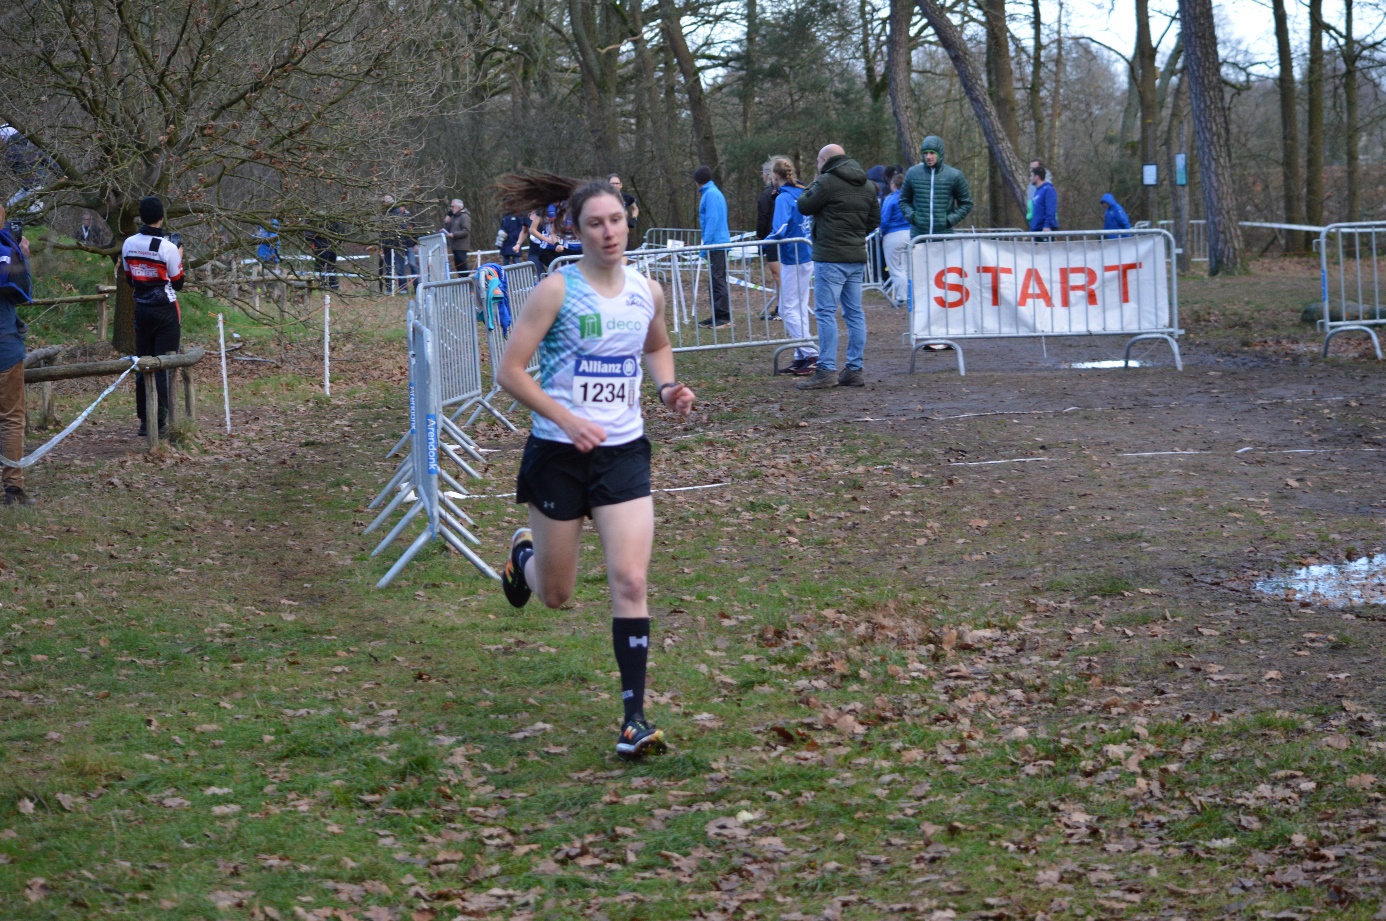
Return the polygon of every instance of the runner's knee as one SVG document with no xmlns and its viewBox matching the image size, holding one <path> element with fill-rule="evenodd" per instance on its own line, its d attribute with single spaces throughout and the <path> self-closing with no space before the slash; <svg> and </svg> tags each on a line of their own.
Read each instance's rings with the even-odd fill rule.
<svg viewBox="0 0 1386 921">
<path fill-rule="evenodd" d="M 613 571 L 609 578 L 613 600 L 618 600 L 630 603 L 638 603 L 646 599 L 647 589 L 647 577 L 643 569 L 636 569 L 628 572 L 618 571 Z"/>
</svg>

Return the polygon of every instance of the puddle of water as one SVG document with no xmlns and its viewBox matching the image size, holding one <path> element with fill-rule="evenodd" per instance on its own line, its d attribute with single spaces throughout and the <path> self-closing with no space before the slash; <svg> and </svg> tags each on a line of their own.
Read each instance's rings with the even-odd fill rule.
<svg viewBox="0 0 1386 921">
<path fill-rule="evenodd" d="M 1128 362 L 1121 360 L 1114 359 L 1110 360 L 1099 360 L 1067 363 L 1062 366 L 1071 369 L 1091 369 L 1136 368 L 1142 366 L 1142 362 L 1134 359 Z"/>
<path fill-rule="evenodd" d="M 1386 605 L 1386 553 L 1341 564 L 1321 564 L 1301 568 L 1288 575 L 1270 578 L 1255 583 L 1256 590 L 1275 597 L 1336 606 L 1359 605 Z"/>
</svg>

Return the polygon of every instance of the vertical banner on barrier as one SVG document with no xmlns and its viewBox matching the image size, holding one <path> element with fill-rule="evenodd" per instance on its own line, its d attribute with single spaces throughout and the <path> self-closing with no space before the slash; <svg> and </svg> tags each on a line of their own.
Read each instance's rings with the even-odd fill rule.
<svg viewBox="0 0 1386 921">
<path fill-rule="evenodd" d="M 223 399 L 226 429 L 227 435 L 231 434 L 231 420 L 229 404 L 229 392 L 225 341 L 224 320 L 223 315 L 218 313 L 218 325 L 220 356 L 220 366 L 223 388 Z"/>
<path fill-rule="evenodd" d="M 330 305 L 331 299 L 330 294 L 324 294 L 323 328 L 323 385 L 325 395 L 330 397 Z"/>
<path fill-rule="evenodd" d="M 431 412 L 425 415 L 425 427 L 427 450 L 427 472 L 431 475 L 437 475 L 439 471 L 438 462 L 438 418 L 436 414 Z"/>
</svg>

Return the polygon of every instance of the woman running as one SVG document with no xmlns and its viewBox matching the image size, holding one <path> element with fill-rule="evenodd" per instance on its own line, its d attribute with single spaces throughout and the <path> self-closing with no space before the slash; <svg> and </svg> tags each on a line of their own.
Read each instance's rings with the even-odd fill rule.
<svg viewBox="0 0 1386 921">
<path fill-rule="evenodd" d="M 612 637 L 621 678 L 624 716 L 615 751 L 629 760 L 665 750 L 664 734 L 646 721 L 643 708 L 650 629 L 645 586 L 653 542 L 654 514 L 650 485 L 650 443 L 645 436 L 640 401 L 642 354 L 663 405 L 684 417 L 693 409 L 694 392 L 675 379 L 673 354 L 665 324 L 663 290 L 624 262 L 628 228 L 622 196 L 605 180 L 583 183 L 546 172 L 505 175 L 496 184 L 504 211 L 523 211 L 565 198 L 582 246 L 582 258 L 544 278 L 533 290 L 517 320 L 499 363 L 498 383 L 533 411 L 532 432 L 525 446 L 517 481 L 517 502 L 529 504 L 529 526 L 516 530 L 501 581 L 510 604 L 522 608 L 533 592 L 549 609 L 561 607 L 574 593 L 583 517 L 592 517 L 602 543 L 612 601 Z M 524 370 L 537 350 L 541 362 L 538 382 Z"/>
</svg>

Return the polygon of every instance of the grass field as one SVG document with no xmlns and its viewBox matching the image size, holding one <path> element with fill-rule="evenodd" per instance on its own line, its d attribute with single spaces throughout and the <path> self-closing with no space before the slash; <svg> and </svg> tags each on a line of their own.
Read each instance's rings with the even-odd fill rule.
<svg viewBox="0 0 1386 921">
<path fill-rule="evenodd" d="M 1382 918 L 1386 830 L 1381 608 L 1337 609 L 1257 594 L 1254 580 L 1284 567 L 1383 552 L 1383 370 L 1350 345 L 1327 363 L 1297 313 L 1318 285 L 1312 267 L 1263 262 L 1251 279 L 1182 281 L 1187 370 L 1082 373 L 1051 368 L 1007 372 L 1015 354 L 982 352 L 965 380 L 943 369 L 906 377 L 890 311 L 875 307 L 867 389 L 800 395 L 755 351 L 680 356 L 680 376 L 700 392 L 701 412 L 689 423 L 654 416 L 655 488 L 710 487 L 658 494 L 649 714 L 672 738 L 671 754 L 633 766 L 612 753 L 620 708 L 600 548 L 589 533 L 575 600 L 561 611 L 514 610 L 457 555 L 430 549 L 387 591 L 372 588 L 398 550 L 370 559 L 366 505 L 393 469 L 383 456 L 405 423 L 399 301 L 338 306 L 333 398 L 324 399 L 311 336 L 278 346 L 246 326 L 249 350 L 276 363 L 233 363 L 234 435 L 219 432 L 219 379 L 200 368 L 204 426 L 153 456 L 133 437 L 132 393 L 114 396 L 68 446 L 28 475 L 40 507 L 5 513 L 0 563 L 0 916 L 7 918 L 703 919 Z M 477 495 L 509 493 L 523 440 L 490 425 L 477 432 L 492 461 Z M 493 564 L 523 513 L 502 497 L 465 501 Z M 95 383 L 59 391 L 65 418 L 91 401 Z"/>
</svg>

